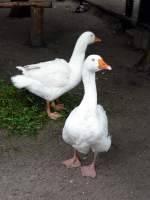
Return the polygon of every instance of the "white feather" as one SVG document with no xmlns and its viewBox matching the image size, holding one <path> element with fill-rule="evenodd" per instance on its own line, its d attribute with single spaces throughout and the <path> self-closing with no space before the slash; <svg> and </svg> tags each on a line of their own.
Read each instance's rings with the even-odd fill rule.
<svg viewBox="0 0 150 200">
<path fill-rule="evenodd" d="M 11 76 L 11 80 L 15 86 L 16 87 L 20 89 L 26 87 L 32 83 L 32 79 L 29 78 L 23 75 L 17 75 L 12 77 Z"/>
<path fill-rule="evenodd" d="M 95 82 L 95 73 L 97 70 L 97 65 L 95 65 L 89 70 L 86 65 L 88 61 L 85 61 L 83 69 L 82 77 L 84 85 L 85 91 L 84 97 L 79 106 L 74 109 L 73 110 L 70 114 L 66 120 L 63 130 L 63 132 L 62 136 L 65 142 L 71 145 L 73 148 L 82 153 L 87 154 L 90 149 L 94 152 L 103 152 L 108 151 L 111 145 L 111 137 L 109 136 L 108 129 L 108 122 L 106 113 L 104 109 L 101 105 L 97 105 L 97 94 Z M 97 56 L 93 57 L 92 58 L 96 60 Z"/>
<path fill-rule="evenodd" d="M 94 42 L 95 35 L 93 33 L 89 32 L 85 32 L 78 39 L 69 63 L 67 62 L 63 59 L 57 59 L 45 62 L 42 62 L 35 64 L 24 66 L 17 66 L 17 70 L 18 69 L 22 71 L 22 75 L 12 77 L 11 79 L 14 85 L 18 88 L 25 88 L 29 90 L 31 92 L 49 101 L 51 101 L 57 98 L 77 85 L 81 80 L 82 65 L 85 57 L 85 52 L 87 47 L 90 43 Z M 93 39 L 91 37 L 92 35 Z"/>
</svg>

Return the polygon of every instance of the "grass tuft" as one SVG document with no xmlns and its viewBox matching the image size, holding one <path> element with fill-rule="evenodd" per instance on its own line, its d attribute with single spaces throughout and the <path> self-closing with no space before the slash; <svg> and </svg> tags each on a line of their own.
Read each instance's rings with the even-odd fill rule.
<svg viewBox="0 0 150 200">
<path fill-rule="evenodd" d="M 50 120 L 47 115 L 45 107 L 45 101 L 42 99 L 32 94 L 25 90 L 20 90 L 2 80 L 0 80 L 0 128 L 2 128 L 7 129 L 10 134 L 21 135 L 28 135 L 32 136 L 37 134 L 39 129 L 43 128 L 44 125 Z M 61 112 L 63 119 L 67 117 L 69 113 L 75 106 L 79 104 L 79 97 L 69 94 L 65 94 L 62 98 L 62 102 L 65 104 L 66 108 L 65 110 Z M 57 123 L 57 120 L 53 122 Z"/>
</svg>

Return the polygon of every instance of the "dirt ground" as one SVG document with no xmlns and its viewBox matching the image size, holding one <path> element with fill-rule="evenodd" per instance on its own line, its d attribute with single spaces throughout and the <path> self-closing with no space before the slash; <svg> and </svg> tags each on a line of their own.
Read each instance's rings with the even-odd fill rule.
<svg viewBox="0 0 150 200">
<path fill-rule="evenodd" d="M 125 12 L 126 0 L 106 0 L 108 1 L 104 0 L 87 0 L 90 2 L 97 5 L 102 7 L 108 10 L 115 12 L 119 14 L 122 14 L 122 16 Z"/>
<path fill-rule="evenodd" d="M 72 148 L 63 142 L 61 136 L 62 128 L 64 123 L 62 120 L 54 121 L 50 120 L 44 129 L 40 131 L 38 139 L 23 137 L 19 138 L 15 137 L 9 138 L 5 130 L 1 130 L 0 139 L 0 200 L 146 200 L 150 199 L 150 148 L 149 144 L 150 138 L 149 130 L 150 108 L 149 104 L 150 96 L 150 78 L 145 74 L 134 73 L 130 70 L 139 59 L 142 53 L 135 50 L 132 46 L 130 37 L 125 34 L 119 34 L 114 31 L 115 27 L 120 21 L 107 15 L 98 9 L 92 8 L 86 13 L 82 14 L 75 14 L 72 12 L 75 8 L 77 4 L 67 0 L 65 3 L 56 3 L 54 9 L 45 9 L 45 39 L 47 46 L 43 48 L 32 48 L 27 45 L 30 23 L 29 19 L 11 19 L 7 17 L 9 10 L 1 10 L 0 15 L 0 62 L 1 76 L 5 76 L 9 80 L 10 76 L 17 73 L 15 66 L 49 60 L 58 57 L 69 59 L 75 42 L 78 36 L 85 30 L 90 30 L 102 38 L 103 43 L 88 47 L 87 55 L 95 53 L 102 55 L 105 59 L 112 67 L 113 71 L 104 75 L 97 74 L 98 102 L 102 104 L 108 113 L 109 129 L 112 136 L 113 145 L 109 152 L 100 154 L 97 160 L 97 179 L 85 178 L 80 175 L 80 169 L 67 169 L 60 163 L 64 160 L 72 156 Z M 71 92 L 82 97 L 83 93 L 82 83 Z"/>
</svg>

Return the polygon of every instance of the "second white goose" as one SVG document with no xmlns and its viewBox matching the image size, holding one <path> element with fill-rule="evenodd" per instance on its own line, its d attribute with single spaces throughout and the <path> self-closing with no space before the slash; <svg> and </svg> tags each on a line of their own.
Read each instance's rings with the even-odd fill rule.
<svg viewBox="0 0 150 200">
<path fill-rule="evenodd" d="M 55 112 L 51 112 L 51 106 L 49 102 L 53 101 L 59 97 L 63 94 L 75 87 L 81 80 L 81 76 L 82 66 L 85 56 L 85 52 L 87 48 L 88 45 L 93 43 L 96 42 L 101 41 L 100 39 L 96 37 L 94 33 L 87 31 L 82 34 L 78 39 L 69 62 L 68 62 L 63 59 L 57 59 L 46 62 L 43 62 L 22 67 L 17 67 L 18 69 L 22 71 L 22 75 L 13 76 L 11 79 L 13 83 L 17 88 L 22 89 L 20 88 L 25 88 L 34 94 L 40 97 L 41 97 L 47 101 L 47 112 L 49 117 L 53 119 L 57 119 L 60 115 L 59 113 Z M 54 107 L 58 108 L 63 108 L 63 105 L 59 104 Z"/>
</svg>

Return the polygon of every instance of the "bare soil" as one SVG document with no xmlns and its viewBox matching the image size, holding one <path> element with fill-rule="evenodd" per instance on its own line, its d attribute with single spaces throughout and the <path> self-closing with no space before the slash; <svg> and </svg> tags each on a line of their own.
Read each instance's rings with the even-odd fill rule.
<svg viewBox="0 0 150 200">
<path fill-rule="evenodd" d="M 132 46 L 131 39 L 128 35 L 115 33 L 114 27 L 119 23 L 119 20 L 107 15 L 96 8 L 91 8 L 88 12 L 80 14 L 76 14 L 72 12 L 78 4 L 68 1 L 54 4 L 55 8 L 51 9 L 45 9 L 45 35 L 46 47 L 40 48 L 31 48 L 28 43 L 30 19 L 11 19 L 7 17 L 10 10 L 1 9 L 0 16 L 0 63 L 1 77 L 5 76 L 9 82 L 11 76 L 17 73 L 15 66 L 39 62 L 49 60 L 57 57 L 61 57 L 68 60 L 72 52 L 74 44 L 77 38 L 83 31 L 90 30 L 102 38 L 102 43 L 88 47 L 87 54 L 100 54 L 112 66 L 113 71 L 104 75 L 97 73 L 98 102 L 102 104 L 107 112 L 109 121 L 109 128 L 113 142 L 111 150 L 107 153 L 100 154 L 97 160 L 97 179 L 86 178 L 82 177 L 79 169 L 67 169 L 60 163 L 64 160 L 72 156 L 72 148 L 63 142 L 61 136 L 64 120 L 52 121 L 50 120 L 44 129 L 39 132 L 38 138 L 19 137 L 8 137 L 6 130 L 1 130 L 0 139 L 0 200 L 148 200 L 150 197 L 150 147 L 149 143 L 150 139 L 149 129 L 150 109 L 149 103 L 150 97 L 150 78 L 145 74 L 136 73 L 131 70 L 133 66 L 139 59 L 141 55 L 141 51 L 136 51 Z M 71 92 L 82 97 L 83 93 L 83 88 L 81 84 Z M 83 162 L 90 162 L 89 158 Z"/>
</svg>

